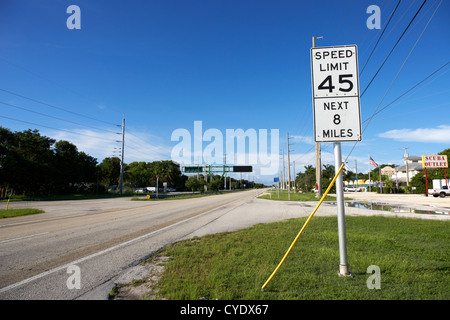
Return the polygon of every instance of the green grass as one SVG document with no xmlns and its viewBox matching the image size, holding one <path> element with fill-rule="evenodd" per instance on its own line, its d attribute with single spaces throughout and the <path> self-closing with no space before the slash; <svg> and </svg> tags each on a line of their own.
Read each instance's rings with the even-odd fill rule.
<svg viewBox="0 0 450 320">
<path fill-rule="evenodd" d="M 435 299 L 448 300 L 450 296 L 450 245 L 449 222 L 383 217 L 346 217 L 348 259 L 349 269 L 353 276 L 348 278 L 337 276 L 339 260 L 337 222 L 335 217 L 314 217 L 275 276 L 262 293 L 261 287 L 276 267 L 307 218 L 260 225 L 236 232 L 211 235 L 179 242 L 166 248 L 158 254 L 171 257 L 159 282 L 160 294 L 169 299 L 198 299 L 202 297 L 209 299 L 262 299 L 266 300 L 289 299 L 394 299 Z M 367 289 L 367 280 L 371 274 L 367 274 L 367 268 L 371 265 L 377 265 L 381 271 L 381 289 Z"/>
<path fill-rule="evenodd" d="M 132 194 L 123 194 L 123 195 L 111 193 L 106 193 L 104 194 L 75 194 L 61 195 L 41 196 L 37 196 L 15 195 L 11 196 L 10 201 L 50 201 L 71 200 L 75 200 L 98 199 L 107 198 L 126 197 L 134 195 Z M 9 198 L 0 199 L 0 202 L 7 202 Z"/>
<path fill-rule="evenodd" d="M 44 211 L 38 209 L 30 208 L 26 208 L 22 209 L 7 209 L 9 210 L 4 209 L 0 209 L 0 218 L 7 218 L 19 216 L 31 215 L 36 214 L 43 213 Z"/>
<path fill-rule="evenodd" d="M 269 194 L 265 194 L 258 197 L 262 199 L 267 199 L 285 201 L 318 201 L 319 199 L 317 198 L 315 193 L 297 193 L 291 192 L 289 195 L 289 192 L 284 190 L 280 190 L 278 194 L 278 191 L 272 190 L 271 195 Z M 324 200 L 325 201 L 336 201 L 336 197 L 327 195 Z"/>
</svg>

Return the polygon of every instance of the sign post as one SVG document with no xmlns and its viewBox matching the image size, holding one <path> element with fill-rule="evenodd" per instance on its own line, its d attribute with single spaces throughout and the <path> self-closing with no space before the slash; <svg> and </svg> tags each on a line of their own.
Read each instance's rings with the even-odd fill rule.
<svg viewBox="0 0 450 320">
<path fill-rule="evenodd" d="M 335 169 L 337 174 L 342 162 L 341 141 L 362 141 L 361 126 L 359 84 L 357 54 L 356 44 L 348 46 L 311 48 L 312 87 L 314 116 L 314 137 L 316 142 L 334 142 Z M 345 217 L 343 186 L 343 178 L 341 172 L 336 180 L 336 190 L 340 261 L 339 276 L 349 276 L 346 242 Z"/>
<path fill-rule="evenodd" d="M 275 178 L 274 179 L 274 183 L 276 183 L 277 195 L 279 200 L 279 183 L 280 185 L 279 180 L 279 178 L 277 177 Z"/>
</svg>

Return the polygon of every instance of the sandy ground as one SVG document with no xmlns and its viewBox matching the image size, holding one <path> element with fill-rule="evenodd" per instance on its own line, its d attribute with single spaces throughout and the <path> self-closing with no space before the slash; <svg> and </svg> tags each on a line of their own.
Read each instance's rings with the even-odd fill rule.
<svg viewBox="0 0 450 320">
<path fill-rule="evenodd" d="M 372 202 L 397 203 L 412 205 L 421 205 L 439 207 L 446 208 L 450 208 L 450 197 L 443 198 L 430 196 L 426 197 L 425 195 L 421 194 L 378 194 L 374 192 L 346 192 L 344 196 L 356 200 L 364 200 Z"/>
</svg>

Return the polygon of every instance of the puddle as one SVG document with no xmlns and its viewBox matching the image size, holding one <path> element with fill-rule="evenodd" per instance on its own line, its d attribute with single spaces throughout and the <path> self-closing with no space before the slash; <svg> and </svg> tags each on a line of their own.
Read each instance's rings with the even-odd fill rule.
<svg viewBox="0 0 450 320">
<path fill-rule="evenodd" d="M 359 209 L 377 210 L 388 211 L 398 213 L 405 213 L 428 214 L 442 214 L 446 215 L 450 214 L 450 209 L 447 210 L 435 209 L 426 210 L 407 207 L 403 205 L 390 204 L 384 203 L 367 202 L 351 201 L 345 201 L 345 206 L 348 207 L 361 208 Z M 336 205 L 336 202 L 331 202 L 330 204 Z"/>
</svg>

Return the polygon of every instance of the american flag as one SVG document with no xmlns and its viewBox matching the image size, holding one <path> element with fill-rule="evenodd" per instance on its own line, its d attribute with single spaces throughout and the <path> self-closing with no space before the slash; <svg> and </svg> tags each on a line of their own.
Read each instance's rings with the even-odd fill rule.
<svg viewBox="0 0 450 320">
<path fill-rule="evenodd" d="M 369 156 L 369 163 L 375 166 L 376 167 L 378 167 L 378 164 L 372 159 L 373 158 Z"/>
</svg>

